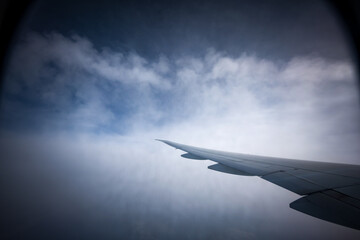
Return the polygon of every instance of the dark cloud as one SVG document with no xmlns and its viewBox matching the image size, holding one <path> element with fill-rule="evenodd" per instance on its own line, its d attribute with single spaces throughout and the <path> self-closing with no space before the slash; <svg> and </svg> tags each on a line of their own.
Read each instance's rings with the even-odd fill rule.
<svg viewBox="0 0 360 240">
<path fill-rule="evenodd" d="M 51 31 L 56 30 L 66 34 L 76 33 L 88 37 L 94 41 L 96 48 L 106 46 L 122 52 L 130 52 L 134 51 L 147 58 L 157 58 L 159 54 L 165 54 L 171 57 L 185 54 L 200 55 L 205 54 L 208 48 L 213 48 L 231 55 L 236 56 L 244 52 L 278 60 L 289 59 L 295 56 L 313 54 L 332 59 L 343 59 L 349 57 L 346 43 L 336 18 L 326 1 L 303 1 L 299 2 L 279 0 L 273 1 L 226 1 L 102 1 L 100 5 L 99 1 L 50 1 L 40 1 L 34 6 L 33 11 L 24 25 L 26 30 L 43 31 Z"/>
</svg>

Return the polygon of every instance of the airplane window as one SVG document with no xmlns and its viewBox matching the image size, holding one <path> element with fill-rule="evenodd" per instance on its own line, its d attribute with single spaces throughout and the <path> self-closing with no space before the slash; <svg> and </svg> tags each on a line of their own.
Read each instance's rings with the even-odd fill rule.
<svg viewBox="0 0 360 240">
<path fill-rule="evenodd" d="M 349 41 L 351 37 L 336 13 L 336 6 L 324 1 L 214 1 L 34 1 L 27 8 L 13 36 L 3 71 L 0 117 L 0 181 L 2 193 L 0 200 L 0 239 L 76 239 L 223 239 L 338 238 L 359 239 L 360 125 L 358 73 L 353 47 Z M 173 149 L 154 139 L 158 139 L 179 150 Z M 330 210 L 318 210 L 326 205 Z"/>
</svg>

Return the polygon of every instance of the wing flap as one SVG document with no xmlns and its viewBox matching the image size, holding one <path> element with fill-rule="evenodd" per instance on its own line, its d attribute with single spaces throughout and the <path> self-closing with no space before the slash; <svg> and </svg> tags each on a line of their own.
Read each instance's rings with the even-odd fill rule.
<svg viewBox="0 0 360 240">
<path fill-rule="evenodd" d="M 311 193 L 320 191 L 324 189 L 324 187 L 322 186 L 317 185 L 313 183 L 297 177 L 286 172 L 276 172 L 274 173 L 262 176 L 262 178 L 266 180 L 298 194 L 303 195 Z"/>
<path fill-rule="evenodd" d="M 333 189 L 340 188 L 346 186 L 351 186 L 359 184 L 359 180 L 355 178 L 350 177 L 346 177 L 338 175 L 313 171 L 298 169 L 288 169 L 268 174 L 260 177 L 266 180 L 287 189 L 300 195 L 304 195 L 312 193 L 329 189 Z M 356 192 L 360 189 L 355 189 L 353 190 L 344 188 L 344 192 Z"/>
<path fill-rule="evenodd" d="M 340 188 L 336 188 L 335 190 L 344 194 L 351 197 L 358 199 L 360 199 L 360 185 L 357 185 L 353 186 L 349 186 Z"/>
<path fill-rule="evenodd" d="M 360 184 L 360 179 L 357 179 L 352 177 L 348 177 L 340 175 L 324 172 L 315 171 L 300 169 L 294 169 L 296 170 L 292 170 L 286 171 L 290 174 L 295 176 L 300 179 L 304 179 L 305 180 L 316 184 L 325 187 L 323 188 L 331 189 L 346 186 Z"/>
</svg>

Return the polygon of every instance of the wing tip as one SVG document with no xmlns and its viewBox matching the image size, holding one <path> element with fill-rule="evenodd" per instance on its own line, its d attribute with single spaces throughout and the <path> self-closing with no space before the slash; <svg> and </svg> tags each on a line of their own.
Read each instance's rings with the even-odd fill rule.
<svg viewBox="0 0 360 240">
<path fill-rule="evenodd" d="M 165 143 L 169 142 L 169 141 L 161 139 L 154 139 L 155 141 L 159 141 Z"/>
<path fill-rule="evenodd" d="M 160 139 L 156 139 L 154 140 L 162 142 L 168 145 L 176 148 L 177 149 L 178 149 L 175 144 L 176 144 L 176 143 L 166 140 Z"/>
</svg>

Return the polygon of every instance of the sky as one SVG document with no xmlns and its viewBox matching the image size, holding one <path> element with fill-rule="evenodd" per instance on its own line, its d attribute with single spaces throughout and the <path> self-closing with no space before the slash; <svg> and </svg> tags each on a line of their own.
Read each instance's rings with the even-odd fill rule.
<svg viewBox="0 0 360 240">
<path fill-rule="evenodd" d="M 160 138 L 191 145 L 228 151 L 298 159 L 358 164 L 360 132 L 359 95 L 356 83 L 357 75 L 343 31 L 331 8 L 321 1 L 303 1 L 299 3 L 283 1 L 144 1 L 102 2 L 38 1 L 30 8 L 19 29 L 8 62 L 1 102 L 0 129 L 1 175 L 1 187 L 6 194 L 0 200 L 1 218 L 1 235 L 11 239 L 45 237 L 55 239 L 81 238 L 172 239 L 234 239 L 323 238 L 336 239 L 343 237 L 356 239 L 360 236 L 358 231 L 322 221 L 290 209 L 288 204 L 301 197 L 257 177 L 234 176 L 209 170 L 210 161 L 196 161 L 180 158 L 181 152 L 154 140 Z"/>
</svg>

